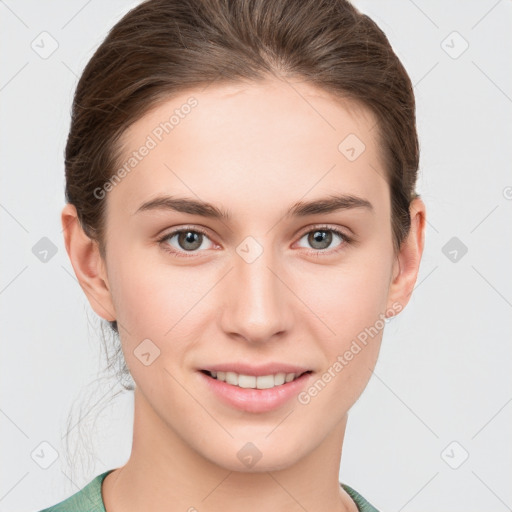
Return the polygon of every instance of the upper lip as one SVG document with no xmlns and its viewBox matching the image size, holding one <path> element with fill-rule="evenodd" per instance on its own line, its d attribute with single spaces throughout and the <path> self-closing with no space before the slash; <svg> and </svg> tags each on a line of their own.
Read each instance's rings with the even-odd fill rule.
<svg viewBox="0 0 512 512">
<path fill-rule="evenodd" d="M 205 370 L 211 372 L 232 372 L 245 375 L 254 376 L 262 376 L 280 373 L 294 373 L 298 375 L 311 370 L 305 367 L 284 363 L 272 362 L 261 365 L 251 365 L 241 362 L 233 362 L 231 363 L 226 363 L 211 365 L 201 368 L 201 370 Z"/>
</svg>

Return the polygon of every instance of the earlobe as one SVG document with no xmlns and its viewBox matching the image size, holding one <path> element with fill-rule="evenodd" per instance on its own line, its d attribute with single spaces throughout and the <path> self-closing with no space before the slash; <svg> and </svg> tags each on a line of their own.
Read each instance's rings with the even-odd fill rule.
<svg viewBox="0 0 512 512">
<path fill-rule="evenodd" d="M 102 260 L 97 242 L 89 238 L 83 230 L 79 222 L 75 206 L 71 204 L 66 204 L 61 213 L 61 220 L 66 249 L 80 286 L 86 295 L 91 306 L 98 315 L 108 321 L 112 321 L 116 319 L 111 293 L 108 283 L 104 261 Z"/>
<path fill-rule="evenodd" d="M 400 304 L 402 310 L 409 301 L 416 282 L 424 246 L 426 213 L 425 203 L 418 197 L 411 202 L 410 209 L 411 225 L 409 233 L 402 245 L 394 265 L 392 281 L 390 285 L 388 297 L 388 310 L 394 304 Z"/>
</svg>

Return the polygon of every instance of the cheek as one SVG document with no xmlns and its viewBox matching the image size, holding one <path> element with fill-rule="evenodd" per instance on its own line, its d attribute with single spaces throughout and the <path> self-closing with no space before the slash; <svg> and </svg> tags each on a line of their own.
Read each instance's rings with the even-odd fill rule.
<svg viewBox="0 0 512 512">
<path fill-rule="evenodd" d="M 325 356 L 323 366 L 316 379 L 299 397 L 299 403 L 304 404 L 311 413 L 315 410 L 328 410 L 332 412 L 332 405 L 336 404 L 336 412 L 330 415 L 325 427 L 332 427 L 339 419 L 339 414 L 350 409 L 363 392 L 370 379 L 378 357 L 383 333 L 385 327 L 384 316 L 386 308 L 387 288 L 386 275 L 378 261 L 371 265 L 352 266 L 349 270 L 332 274 L 324 280 L 324 293 L 315 292 L 310 298 L 315 301 L 315 311 L 325 324 L 312 319 L 318 325 L 315 336 L 320 343 Z"/>
<path fill-rule="evenodd" d="M 391 260 L 387 253 L 368 251 L 368 253 L 356 253 L 338 266 L 334 266 L 312 272 L 304 279 L 304 272 L 300 280 L 301 286 L 298 281 L 296 289 L 302 291 L 303 299 L 311 308 L 336 333 L 331 335 L 343 340 L 353 336 L 359 331 L 372 324 L 386 309 L 389 284 Z"/>
<path fill-rule="evenodd" d="M 147 250 L 132 250 L 119 255 L 115 263 L 115 272 L 113 272 L 113 297 L 118 319 L 126 325 L 128 331 L 135 336 L 162 338 L 186 313 L 194 303 L 198 301 L 204 288 L 198 281 L 198 274 L 193 270 L 167 264 L 156 247 L 150 255 Z"/>
<path fill-rule="evenodd" d="M 165 370 L 173 371 L 173 367 L 180 367 L 190 343 L 187 328 L 187 313 L 202 295 L 197 288 L 197 293 L 191 292 L 190 275 L 166 265 L 154 265 L 141 255 L 141 260 L 134 253 L 118 260 L 115 287 L 115 307 L 118 320 L 127 330 L 120 329 L 122 340 L 122 348 L 126 363 L 137 385 L 141 387 L 146 397 L 158 396 L 162 389 L 168 389 L 173 380 Z"/>
<path fill-rule="evenodd" d="M 207 292 L 213 287 L 218 278 L 216 273 L 210 269 L 188 268 L 166 264 L 164 259 L 160 257 L 152 260 L 147 253 L 133 251 L 118 259 L 115 274 L 115 303 L 117 321 L 127 329 L 120 328 L 124 357 L 135 381 L 147 385 L 153 385 L 155 380 L 163 384 L 160 379 L 166 380 L 170 377 L 163 371 L 163 367 L 170 369 L 187 366 L 189 354 L 199 341 L 211 315 L 216 309 L 212 303 L 212 295 L 207 296 Z M 146 352 L 158 354 L 151 366 L 151 372 L 146 371 L 138 356 Z"/>
<path fill-rule="evenodd" d="M 315 279 L 311 275 L 307 285 L 309 292 L 308 301 L 315 305 L 314 310 L 327 326 L 317 321 L 317 338 L 322 341 L 323 350 L 326 356 L 324 369 L 320 376 L 330 383 L 325 386 L 329 389 L 317 402 L 318 406 L 328 406 L 331 400 L 335 400 L 339 403 L 343 402 L 346 408 L 350 407 L 358 398 L 367 384 L 378 357 L 383 332 L 386 325 L 384 321 L 387 304 L 387 295 L 390 276 L 391 252 L 380 252 L 376 243 L 355 255 L 343 265 L 329 270 Z M 323 385 L 320 381 L 315 388 L 322 389 Z"/>
</svg>

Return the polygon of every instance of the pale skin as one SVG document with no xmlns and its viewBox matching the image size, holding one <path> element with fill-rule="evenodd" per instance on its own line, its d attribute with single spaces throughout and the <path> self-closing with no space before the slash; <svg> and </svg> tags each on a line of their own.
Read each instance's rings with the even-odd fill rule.
<svg viewBox="0 0 512 512">
<path fill-rule="evenodd" d="M 66 205 L 62 212 L 66 248 L 81 286 L 95 312 L 107 321 L 117 320 L 125 358 L 136 384 L 132 454 L 126 464 L 105 477 L 102 492 L 107 512 L 178 511 L 218 512 L 357 511 L 356 505 L 339 484 L 339 471 L 348 412 L 368 384 L 380 350 L 382 329 L 306 406 L 293 399 L 270 413 L 244 412 L 220 402 L 205 386 L 197 371 L 203 364 L 240 361 L 256 364 L 277 360 L 312 368 L 314 382 L 347 350 L 357 335 L 399 304 L 401 309 L 407 305 L 417 278 L 424 242 L 426 207 L 419 197 L 411 203 L 411 229 L 398 254 L 393 253 L 390 199 L 373 115 L 366 109 L 337 100 L 309 84 L 270 79 L 259 84 L 214 85 L 185 92 L 161 104 L 131 126 L 124 135 L 124 162 L 171 113 L 193 95 L 199 104 L 137 164 L 135 168 L 101 200 L 107 201 L 106 260 L 101 259 L 97 246 L 80 228 L 74 206 Z M 168 210 L 136 212 L 141 204 L 163 194 L 209 202 L 232 215 L 228 221 Z M 299 217 L 285 217 L 286 210 L 299 201 L 311 201 L 336 194 L 348 194 L 368 200 L 373 208 L 357 207 Z M 352 132 L 367 146 L 357 159 L 350 161 L 337 147 Z M 133 353 L 143 339 L 150 339 L 160 349 L 160 356 L 146 367 Z M 250 264 L 235 251 L 248 236 L 256 240 L 264 252 Z M 256 465 L 248 469 L 236 455 L 249 440 L 263 453 Z M 206 235 L 190 251 L 171 230 L 204 230 Z M 323 245 L 311 238 L 319 225 L 333 238 Z M 327 229 L 337 229 L 357 240 L 352 244 Z M 184 256 L 174 258 L 165 247 Z"/>
</svg>

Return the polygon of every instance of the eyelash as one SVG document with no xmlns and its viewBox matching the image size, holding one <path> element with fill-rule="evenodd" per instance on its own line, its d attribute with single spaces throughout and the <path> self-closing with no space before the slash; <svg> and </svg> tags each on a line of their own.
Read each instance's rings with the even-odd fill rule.
<svg viewBox="0 0 512 512">
<path fill-rule="evenodd" d="M 323 225 L 318 225 L 304 232 L 300 235 L 299 240 L 309 233 L 316 231 L 328 231 L 340 236 L 343 240 L 339 247 L 333 250 L 319 250 L 311 249 L 312 253 L 317 256 L 321 257 L 325 255 L 332 255 L 344 250 L 346 245 L 351 245 L 354 240 L 343 232 L 338 229 Z M 179 251 L 168 249 L 169 245 L 163 243 L 166 241 L 176 235 L 185 232 L 189 232 L 200 233 L 209 238 L 208 233 L 200 228 L 192 227 L 184 227 L 166 234 L 158 240 L 159 244 L 164 245 L 163 250 L 172 256 L 180 258 L 181 257 L 193 257 L 197 251 L 194 251 L 189 254 L 183 254 Z"/>
</svg>

